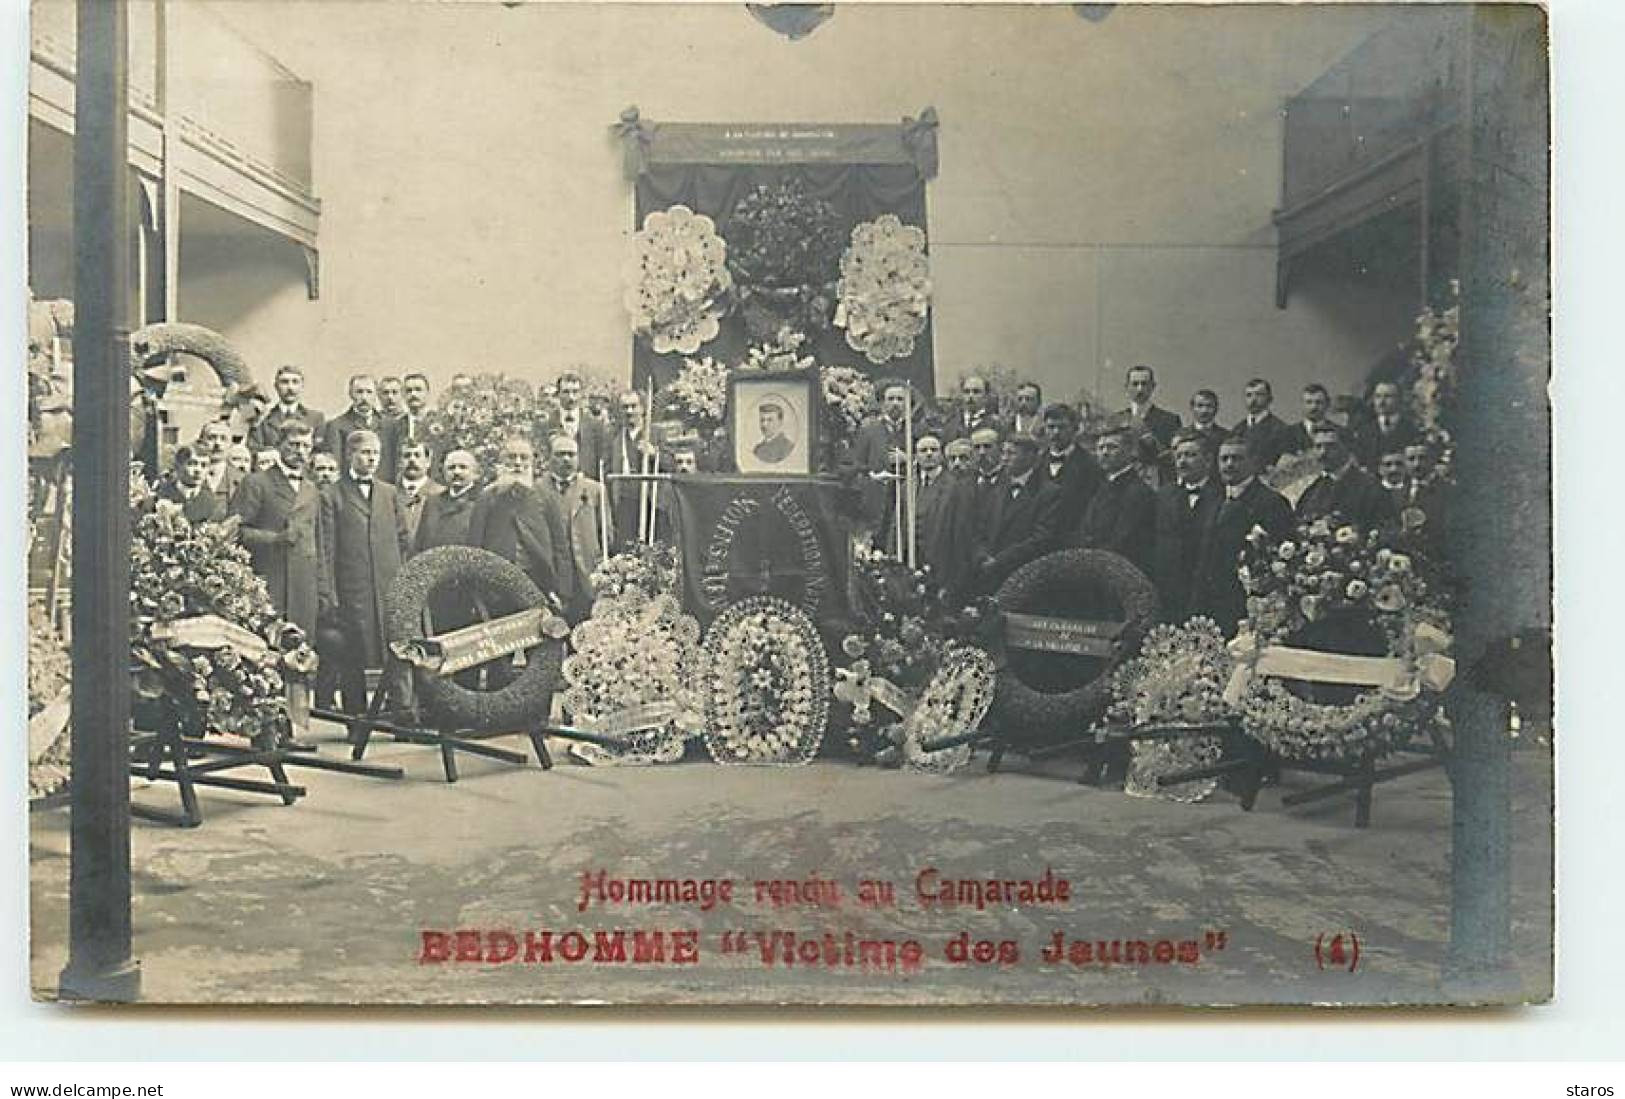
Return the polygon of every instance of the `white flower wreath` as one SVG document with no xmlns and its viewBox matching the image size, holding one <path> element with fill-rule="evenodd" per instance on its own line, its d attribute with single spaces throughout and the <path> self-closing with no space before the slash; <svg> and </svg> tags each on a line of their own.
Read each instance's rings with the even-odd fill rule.
<svg viewBox="0 0 1625 1099">
<path fill-rule="evenodd" d="M 587 727 L 617 723 L 622 716 L 644 709 L 660 716 L 657 724 L 629 735 L 626 749 L 616 752 L 588 743 L 572 749 L 593 764 L 644 764 L 676 761 L 682 757 L 686 741 L 700 733 L 703 723 L 698 687 L 702 658 L 697 621 L 682 612 L 669 593 L 651 597 L 635 588 L 617 595 L 600 597 L 593 605 L 592 616 L 575 627 L 571 640 L 576 651 L 564 660 L 562 671 L 567 686 L 564 699 L 574 722 Z"/>
<path fill-rule="evenodd" d="M 733 604 L 711 624 L 706 637 L 705 744 L 714 761 L 721 764 L 763 764 L 796 765 L 809 762 L 817 752 L 827 724 L 830 691 L 828 662 L 821 637 L 806 614 L 782 599 L 758 595 Z"/>
<path fill-rule="evenodd" d="M 842 256 L 835 324 L 845 328 L 848 345 L 864 354 L 870 362 L 878 364 L 911 354 L 917 336 L 924 330 L 930 305 L 931 286 L 924 234 L 918 227 L 904 225 L 895 215 L 887 214 L 853 228 L 850 245 Z"/>
<path fill-rule="evenodd" d="M 657 353 L 679 352 L 689 356 L 718 334 L 724 300 L 733 283 L 726 265 L 727 247 L 711 219 L 680 205 L 650 213 L 633 239 L 635 254 L 627 266 L 624 300 L 634 333 L 647 339 Z"/>
</svg>

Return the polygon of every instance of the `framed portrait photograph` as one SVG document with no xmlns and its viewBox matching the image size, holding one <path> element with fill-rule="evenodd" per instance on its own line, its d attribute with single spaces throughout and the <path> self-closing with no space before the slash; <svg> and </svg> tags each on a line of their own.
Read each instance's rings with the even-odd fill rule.
<svg viewBox="0 0 1625 1099">
<path fill-rule="evenodd" d="M 731 375 L 728 383 L 728 421 L 735 469 L 743 474 L 786 475 L 811 475 L 817 447 L 817 412 L 813 397 L 819 379 L 815 370 L 793 370 Z"/>
</svg>

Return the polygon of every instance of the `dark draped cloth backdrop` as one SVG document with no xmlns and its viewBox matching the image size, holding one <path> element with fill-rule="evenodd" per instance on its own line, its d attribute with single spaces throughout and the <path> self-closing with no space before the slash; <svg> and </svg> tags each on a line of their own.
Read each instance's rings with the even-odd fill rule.
<svg viewBox="0 0 1625 1099">
<path fill-rule="evenodd" d="M 851 228 L 888 212 L 926 232 L 925 178 L 914 164 L 836 164 L 732 165 L 651 163 L 644 166 L 636 181 L 636 225 L 641 226 L 646 214 L 680 204 L 712 218 L 725 238 L 728 217 L 743 197 L 758 185 L 778 183 L 792 177 L 799 179 L 811 195 L 829 202 L 838 215 L 843 239 L 849 239 Z M 845 329 L 832 325 L 820 333 L 811 333 L 802 351 L 814 354 L 821 365 L 851 365 L 875 378 L 899 376 L 913 382 L 922 394 L 934 392 L 931 322 L 929 316 L 909 356 L 875 365 L 847 344 Z M 634 340 L 634 383 L 641 390 L 652 375 L 658 389 L 676 376 L 684 356 L 676 354 L 657 355 L 642 339 Z M 695 357 L 710 355 L 730 364 L 742 358 L 750 342 L 743 319 L 736 312 L 722 319 L 720 334 L 697 350 Z"/>
</svg>

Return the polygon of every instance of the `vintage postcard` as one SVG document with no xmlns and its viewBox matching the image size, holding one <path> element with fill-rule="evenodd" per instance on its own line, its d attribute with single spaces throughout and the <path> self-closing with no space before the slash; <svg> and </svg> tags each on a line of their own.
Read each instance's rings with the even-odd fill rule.
<svg viewBox="0 0 1625 1099">
<path fill-rule="evenodd" d="M 28 92 L 28 725 L 32 987 L 35 998 L 204 1004 L 1413 1005 L 1537 1003 L 1553 995 L 1548 45 L 1544 10 L 1524 4 L 598 4 L 384 0 L 33 0 Z"/>
</svg>

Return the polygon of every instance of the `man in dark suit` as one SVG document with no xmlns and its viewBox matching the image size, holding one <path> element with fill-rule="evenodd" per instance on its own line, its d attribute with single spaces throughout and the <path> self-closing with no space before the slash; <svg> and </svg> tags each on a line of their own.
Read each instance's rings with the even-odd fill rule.
<svg viewBox="0 0 1625 1099">
<path fill-rule="evenodd" d="M 967 483 L 967 496 L 973 528 L 984 537 L 987 520 L 991 513 L 996 485 L 1003 470 L 1002 439 L 998 429 L 984 426 L 973 433 L 970 440 L 973 458 L 972 476 Z"/>
<path fill-rule="evenodd" d="M 1043 394 L 1040 384 L 1031 380 L 1018 383 L 1014 395 L 1014 406 L 1005 423 L 1005 435 L 1022 434 L 1041 438 L 1043 433 Z"/>
<path fill-rule="evenodd" d="M 636 391 L 627 391 L 620 394 L 607 458 L 604 465 L 605 474 L 643 473 L 658 458 L 658 450 L 649 438 L 646 429 L 641 397 Z M 617 538 L 624 542 L 630 542 L 639 536 L 643 525 L 639 520 L 640 505 L 643 498 L 640 481 L 609 481 L 612 509 L 612 527 Z M 596 466 L 582 466 L 594 480 L 598 479 Z"/>
<path fill-rule="evenodd" d="M 181 505 L 182 514 L 189 522 L 196 524 L 218 520 L 226 513 L 216 494 L 209 490 L 204 481 L 207 465 L 201 453 L 187 445 L 176 449 L 173 458 L 172 471 L 161 479 L 155 491 L 157 498 Z"/>
<path fill-rule="evenodd" d="M 1003 433 L 997 411 L 997 398 L 987 380 L 980 375 L 972 374 L 962 379 L 960 396 L 943 424 L 943 438 L 948 442 L 962 438 L 970 438 L 978 429 L 991 428 Z"/>
<path fill-rule="evenodd" d="M 480 471 L 476 457 L 466 449 L 448 451 L 442 462 L 442 473 L 445 480 L 445 489 L 428 497 L 424 502 L 417 526 L 413 554 L 446 545 L 471 545 L 470 524 L 480 493 L 478 486 Z M 447 583 L 430 594 L 428 629 L 433 633 L 445 633 L 474 623 L 478 618 L 475 606 L 476 592 L 457 583 Z M 473 675 L 462 676 L 466 685 L 477 685 L 479 676 L 476 668 Z"/>
<path fill-rule="evenodd" d="M 407 523 L 409 537 L 415 544 L 415 537 L 424 506 L 428 500 L 444 491 L 444 487 L 430 477 L 431 462 L 429 444 L 422 440 L 412 440 L 400 450 L 400 468 L 397 486 Z"/>
<path fill-rule="evenodd" d="M 865 519 L 880 533 L 879 541 L 886 546 L 895 541 L 893 513 L 896 483 L 905 465 L 907 390 L 905 383 L 888 382 L 881 385 L 881 413 L 862 424 L 854 435 L 849 460 L 859 473 Z"/>
<path fill-rule="evenodd" d="M 543 437 L 549 439 L 558 434 L 566 434 L 577 442 L 580 469 L 584 476 L 596 480 L 599 476 L 599 463 L 603 462 L 607 470 L 612 471 L 611 450 L 613 432 L 600 418 L 590 413 L 583 401 L 584 382 L 580 375 L 572 370 L 560 374 L 556 384 L 557 409 L 550 414 Z M 642 424 L 641 418 L 637 425 L 641 432 Z"/>
<path fill-rule="evenodd" d="M 1352 448 L 1354 457 L 1366 470 L 1374 472 L 1382 455 L 1395 452 L 1402 453 L 1407 445 L 1417 440 L 1419 433 L 1414 423 L 1403 413 L 1401 391 L 1398 382 L 1383 381 L 1377 383 L 1373 389 L 1370 402 L 1370 415 L 1354 425 Z"/>
<path fill-rule="evenodd" d="M 1271 411 L 1273 392 L 1269 382 L 1262 378 L 1253 378 L 1244 386 L 1244 401 L 1248 414 L 1231 429 L 1231 437 L 1243 439 L 1252 451 L 1255 471 L 1269 470 L 1290 447 L 1291 429 Z"/>
<path fill-rule="evenodd" d="M 943 446 L 939 436 L 926 433 L 915 440 L 915 497 L 916 543 L 919 562 L 930 565 L 941 576 L 936 564 L 945 546 L 945 524 L 951 484 L 943 462 Z"/>
<path fill-rule="evenodd" d="M 383 444 L 375 431 L 357 430 L 346 439 L 348 466 L 344 477 L 322 492 L 317 522 L 320 621 L 331 623 L 344 635 L 345 643 L 339 675 L 339 692 L 346 712 L 361 713 L 366 709 L 365 669 L 385 667 L 387 630 L 386 595 L 411 547 L 405 512 L 395 487 L 376 477 Z M 397 702 L 405 706 L 404 679 L 390 683 Z"/>
<path fill-rule="evenodd" d="M 429 470 L 433 471 L 438 455 L 426 431 L 430 385 L 427 377 L 421 373 L 414 372 L 405 375 L 401 382 L 400 408 L 393 415 L 386 410 L 382 415 L 383 428 L 380 432 L 387 445 L 379 476 L 392 483 L 398 483 L 402 452 L 409 443 L 416 441 L 428 446 Z"/>
<path fill-rule="evenodd" d="M 319 493 L 307 470 L 314 435 L 308 421 L 292 418 L 283 424 L 276 465 L 247 475 L 232 500 L 230 512 L 240 518 L 239 536 L 250 554 L 253 570 L 265 580 L 274 606 L 281 616 L 305 630 L 307 637 L 314 639 L 318 616 L 318 570 L 316 532 Z"/>
<path fill-rule="evenodd" d="M 442 463 L 442 471 L 445 481 L 444 490 L 424 500 L 414 539 L 414 553 L 445 545 L 472 545 L 469 534 L 473 510 L 479 496 L 478 483 L 480 471 L 476 457 L 468 450 L 458 449 L 447 452 Z"/>
<path fill-rule="evenodd" d="M 230 453 L 233 444 L 230 425 L 222 420 L 212 420 L 202 427 L 194 448 L 205 461 L 204 484 L 216 497 L 222 511 L 228 507 L 246 473 L 231 462 Z"/>
<path fill-rule="evenodd" d="M 239 538 L 250 553 L 251 567 L 265 582 L 275 609 L 283 618 L 302 629 L 321 659 L 314 684 L 316 705 L 329 706 L 338 681 L 337 666 L 343 657 L 321 643 L 318 627 L 319 575 L 317 537 L 320 491 L 309 471 L 314 432 L 309 420 L 291 415 L 281 422 L 276 462 L 267 468 L 248 474 L 239 486 L 231 503 L 231 513 L 240 519 Z M 286 746 L 303 747 L 296 740 Z"/>
<path fill-rule="evenodd" d="M 1207 448 L 1211 461 L 1215 461 L 1219 444 L 1229 437 L 1229 432 L 1220 425 L 1217 418 L 1220 410 L 1219 398 L 1213 390 L 1204 388 L 1196 391 L 1191 397 L 1190 406 L 1192 419 L 1187 429 L 1195 433 Z"/>
<path fill-rule="evenodd" d="M 277 400 L 250 432 L 247 443 L 251 451 L 256 452 L 279 448 L 282 429 L 287 422 L 299 420 L 309 425 L 316 440 L 324 436 L 325 416 L 321 411 L 306 407 L 301 401 L 305 380 L 301 367 L 291 364 L 284 364 L 278 368 L 273 382 Z"/>
<path fill-rule="evenodd" d="M 1257 479 L 1254 452 L 1244 441 L 1232 439 L 1221 444 L 1218 457 L 1219 477 L 1224 486 L 1223 500 L 1211 514 L 1200 548 L 1190 603 L 1190 612 L 1212 618 L 1228 636 L 1235 636 L 1246 613 L 1245 594 L 1238 575 L 1239 557 L 1249 533 L 1258 525 L 1276 539 L 1283 538 L 1293 529 L 1293 514 L 1287 500 Z"/>
<path fill-rule="evenodd" d="M 1069 541 L 1075 537 L 1090 500 L 1102 482 L 1102 475 L 1096 461 L 1077 443 L 1078 413 L 1070 404 L 1052 403 L 1044 409 L 1043 436 L 1046 444 L 1038 464 L 1038 476 L 1061 491 L 1061 500 L 1059 508 L 1060 540 Z"/>
<path fill-rule="evenodd" d="M 378 407 L 376 380 L 370 374 L 357 374 L 349 380 L 348 393 L 351 404 L 346 410 L 326 423 L 320 447 L 338 456 L 341 468 L 349 469 L 349 461 L 345 449 L 346 442 L 356 431 L 366 431 L 375 435 L 383 442 L 383 429 Z"/>
<path fill-rule="evenodd" d="M 573 596 L 566 616 L 572 624 L 580 622 L 590 614 L 593 598 L 591 576 L 604 558 L 604 545 L 611 540 L 607 535 L 600 483 L 581 474 L 577 462 L 578 447 L 576 441 L 562 432 L 550 439 L 549 483 L 560 499 L 571 563 Z"/>
<path fill-rule="evenodd" d="M 1317 382 L 1306 385 L 1302 392 L 1304 419 L 1292 428 L 1292 433 L 1288 441 L 1287 453 L 1309 452 L 1313 447 L 1312 435 L 1315 428 L 1324 423 L 1330 423 L 1331 399 L 1329 392 L 1325 386 Z"/>
<path fill-rule="evenodd" d="M 1146 573 L 1152 568 L 1155 532 L 1155 496 L 1135 469 L 1135 446 L 1138 436 L 1129 429 L 1118 427 L 1105 430 L 1096 440 L 1096 459 L 1105 479 L 1087 506 L 1075 542 L 1082 547 L 1107 550 L 1125 557 Z"/>
<path fill-rule="evenodd" d="M 500 475 L 481 495 L 470 519 L 469 541 L 518 565 L 561 613 L 574 596 L 574 569 L 561 499 L 546 479 L 537 477 L 535 451 L 530 439 L 517 435 L 504 442 L 499 453 Z"/>
<path fill-rule="evenodd" d="M 1152 578 L 1157 587 L 1164 620 L 1182 623 L 1189 615 L 1202 544 L 1207 528 L 1225 495 L 1211 473 L 1217 457 L 1199 431 L 1189 426 L 1175 436 L 1173 446 L 1174 480 L 1158 489 L 1157 498 Z"/>
<path fill-rule="evenodd" d="M 1406 478 L 1407 489 L 1402 498 L 1396 500 L 1402 525 L 1414 520 L 1406 516 L 1407 509 L 1420 510 L 1422 517 L 1421 533 L 1424 544 L 1434 553 L 1442 551 L 1447 543 L 1449 517 L 1444 486 L 1434 479 L 1436 462 L 1431 446 L 1425 441 L 1418 440 L 1407 446 L 1405 452 Z"/>
<path fill-rule="evenodd" d="M 1132 367 L 1126 372 L 1125 383 L 1130 402 L 1128 407 L 1116 413 L 1116 424 L 1133 430 L 1138 435 L 1148 435 L 1155 439 L 1159 454 L 1168 450 L 1174 435 L 1182 425 L 1178 415 L 1155 405 L 1153 398 L 1157 383 L 1152 366 L 1141 364 Z"/>
<path fill-rule="evenodd" d="M 1301 522 L 1333 514 L 1364 531 L 1387 525 L 1395 520 L 1397 514 L 1392 500 L 1373 476 L 1358 466 L 1350 453 L 1342 430 L 1331 424 L 1324 424 L 1314 430 L 1313 441 L 1322 472 L 1304 491 L 1297 502 L 1296 515 Z"/>
<path fill-rule="evenodd" d="M 1002 442 L 1002 470 L 994 486 L 990 511 L 974 565 L 974 584 L 978 590 L 990 593 L 1021 566 L 1055 548 L 1059 528 L 1061 496 L 1060 489 L 1037 476 L 1040 443 L 1031 435 L 1013 435 Z"/>
</svg>

